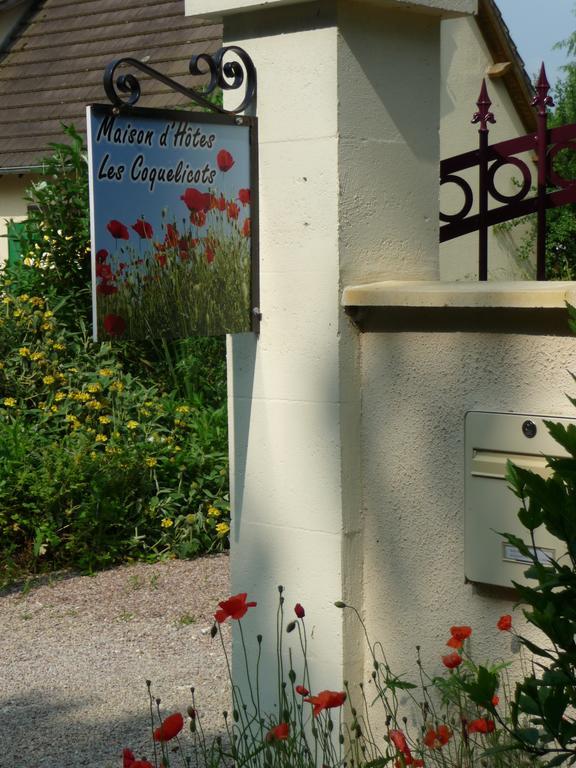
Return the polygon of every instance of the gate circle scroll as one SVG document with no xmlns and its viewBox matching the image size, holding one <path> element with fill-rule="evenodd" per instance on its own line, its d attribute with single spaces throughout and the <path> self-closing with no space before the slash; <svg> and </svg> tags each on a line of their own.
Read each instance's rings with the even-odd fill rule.
<svg viewBox="0 0 576 768">
<path fill-rule="evenodd" d="M 461 220 L 465 218 L 471 210 L 473 202 L 473 193 L 469 184 L 462 178 L 452 174 L 447 174 L 441 178 L 440 185 L 447 183 L 453 183 L 460 187 L 464 194 L 464 203 L 461 209 L 456 214 L 445 214 L 440 212 L 439 217 L 441 221 L 453 223 Z"/>
<path fill-rule="evenodd" d="M 558 153 L 563 150 L 576 151 L 576 142 L 572 141 L 563 141 L 555 144 L 548 152 L 549 164 L 549 179 L 552 184 L 557 187 L 566 188 L 572 186 L 576 183 L 576 178 L 571 179 L 567 179 L 559 175 L 554 169 L 553 161 Z"/>
<path fill-rule="evenodd" d="M 499 158 L 492 164 L 488 170 L 487 179 L 488 192 L 492 197 L 500 202 L 507 204 L 522 200 L 529 192 L 531 185 L 531 174 L 529 169 L 525 162 L 516 157 Z M 522 185 L 518 192 L 511 195 L 507 195 L 500 192 L 495 188 L 495 173 L 502 167 L 508 165 L 512 165 L 519 169 L 522 175 L 523 181 Z"/>
</svg>

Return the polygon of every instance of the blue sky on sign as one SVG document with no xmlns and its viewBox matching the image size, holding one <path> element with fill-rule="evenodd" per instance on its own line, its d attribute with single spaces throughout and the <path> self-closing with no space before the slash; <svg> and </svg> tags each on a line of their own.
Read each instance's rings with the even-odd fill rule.
<svg viewBox="0 0 576 768">
<path fill-rule="evenodd" d="M 527 72 L 531 77 L 539 71 L 540 63 L 544 61 L 550 83 L 553 87 L 557 79 L 562 77 L 561 67 L 567 60 L 565 49 L 553 50 L 554 44 L 568 37 L 576 28 L 576 16 L 573 11 L 576 7 L 576 0 L 496 0 L 514 41 L 525 63 Z"/>
</svg>

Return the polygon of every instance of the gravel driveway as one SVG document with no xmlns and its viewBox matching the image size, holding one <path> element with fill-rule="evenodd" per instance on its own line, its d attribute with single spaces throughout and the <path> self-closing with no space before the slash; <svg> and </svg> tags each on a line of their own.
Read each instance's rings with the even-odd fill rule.
<svg viewBox="0 0 576 768">
<path fill-rule="evenodd" d="M 212 617 L 218 601 L 229 596 L 228 556 L 224 554 L 195 560 L 124 566 L 90 576 L 60 574 L 34 588 L 0 592 L 0 768 L 119 768 L 123 746 L 131 747 L 138 757 L 152 757 L 145 680 L 152 679 L 154 695 L 161 697 L 165 713 L 177 709 L 183 713 L 190 702 L 190 685 L 198 690 L 200 715 L 206 732 L 219 733 L 229 694 L 221 641 L 210 637 Z"/>
</svg>

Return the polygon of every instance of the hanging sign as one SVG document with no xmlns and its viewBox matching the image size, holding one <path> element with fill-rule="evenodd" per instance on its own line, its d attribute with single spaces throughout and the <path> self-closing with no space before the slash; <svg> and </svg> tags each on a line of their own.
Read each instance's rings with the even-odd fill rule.
<svg viewBox="0 0 576 768">
<path fill-rule="evenodd" d="M 144 339 L 153 337 L 180 338 L 195 335 L 212 335 L 250 331 L 257 313 L 256 174 L 256 118 L 188 112 L 133 108 L 124 112 L 104 105 L 87 107 L 90 186 L 94 339 L 103 340 L 118 338 Z"/>
</svg>

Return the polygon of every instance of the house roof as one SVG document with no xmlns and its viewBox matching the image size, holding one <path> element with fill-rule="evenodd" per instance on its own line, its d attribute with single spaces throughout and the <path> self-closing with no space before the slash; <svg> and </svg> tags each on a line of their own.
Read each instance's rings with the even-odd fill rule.
<svg viewBox="0 0 576 768">
<path fill-rule="evenodd" d="M 523 61 L 513 40 L 495 0 L 479 0 L 478 7 L 477 22 L 490 53 L 495 63 L 506 63 L 510 65 L 502 69 L 502 76 L 510 97 L 527 132 L 536 131 L 536 110 L 531 106 L 534 90 Z"/>
<path fill-rule="evenodd" d="M 213 53 L 221 46 L 222 30 L 220 24 L 184 15 L 184 0 L 46 0 L 36 3 L 12 35 L 0 63 L 0 171 L 22 171 L 38 167 L 51 142 L 61 141 L 63 134 L 61 125 L 73 123 L 79 130 L 84 130 L 86 104 L 108 102 L 102 83 L 104 69 L 112 60 L 128 56 L 143 60 L 150 66 L 193 88 L 200 82 L 188 75 L 188 63 L 192 54 Z M 137 73 L 142 85 L 142 96 L 137 105 L 148 107 L 177 107 L 186 103 L 186 96 L 170 91 L 165 85 Z M 11 4 L 10 0 L 0 0 L 0 13 L 4 2 Z"/>
<path fill-rule="evenodd" d="M 222 28 L 218 23 L 184 15 L 184 0 L 41 0 L 33 4 L 11 36 L 3 55 L 0 50 L 0 171 L 21 171 L 38 167 L 51 142 L 61 141 L 63 124 L 73 123 L 81 131 L 85 127 L 85 104 L 107 102 L 102 83 L 104 68 L 112 60 L 127 56 L 138 58 L 167 75 L 191 86 L 199 83 L 188 76 L 188 61 L 193 54 L 214 52 L 221 46 Z M 480 0 L 477 21 L 495 63 L 510 62 L 501 75 L 527 131 L 535 130 L 535 112 L 530 105 L 533 91 L 523 63 L 495 1 Z M 186 98 L 139 74 L 144 92 L 138 106 L 173 107 L 186 104 Z M 21 2 L 26 7 L 22 0 L 0 0 L 0 12 Z"/>
</svg>

